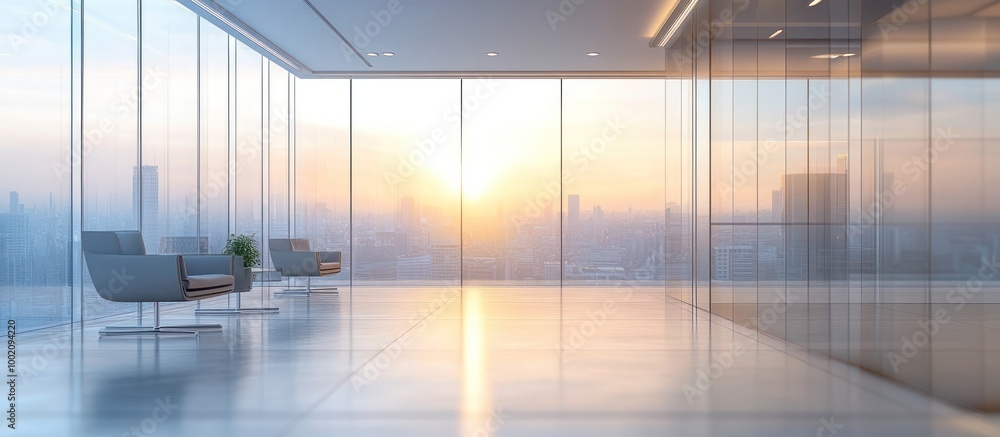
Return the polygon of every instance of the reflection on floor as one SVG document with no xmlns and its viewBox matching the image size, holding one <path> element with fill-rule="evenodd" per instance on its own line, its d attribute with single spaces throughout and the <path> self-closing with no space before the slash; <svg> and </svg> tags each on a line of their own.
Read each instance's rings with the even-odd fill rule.
<svg viewBox="0 0 1000 437">
<path fill-rule="evenodd" d="M 665 296 L 663 289 L 527 288 L 344 288 L 339 296 L 279 297 L 265 303 L 282 308 L 278 314 L 196 318 L 200 322 L 221 321 L 225 331 L 193 338 L 98 338 L 96 331 L 105 323 L 24 333 L 18 337 L 19 372 L 17 422 L 19 435 L 310 436 L 320 435 L 461 436 L 719 435 L 724 436 L 1000 436 L 1000 418 L 955 406 L 879 376 L 767 337 L 755 338 L 752 332 Z M 961 361 L 975 361 L 983 377 L 998 378 L 996 356 L 985 345 Z M 165 323 L 195 321 L 192 304 L 165 312 Z M 860 310 L 861 318 L 877 325 L 883 321 L 864 319 L 883 310 Z M 133 316 L 116 322 L 135 322 Z"/>
</svg>

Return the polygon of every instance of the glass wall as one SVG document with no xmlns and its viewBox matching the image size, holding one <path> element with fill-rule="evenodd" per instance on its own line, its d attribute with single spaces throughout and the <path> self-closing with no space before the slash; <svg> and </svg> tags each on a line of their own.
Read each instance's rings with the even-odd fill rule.
<svg viewBox="0 0 1000 437">
<path fill-rule="evenodd" d="M 563 250 L 563 283 L 576 285 L 621 284 L 662 284 L 667 276 L 667 245 L 673 243 L 666 237 L 670 222 L 680 207 L 675 180 L 671 180 L 673 199 L 666 203 L 666 184 L 650 183 L 666 179 L 668 162 L 664 136 L 666 115 L 666 80 L 564 80 L 563 99 L 562 189 L 564 193 Z M 679 162 L 679 157 L 671 156 L 674 166 Z"/>
<path fill-rule="evenodd" d="M 717 0 L 700 3 L 678 46 L 667 51 L 668 62 L 676 53 L 690 54 L 693 81 L 694 185 L 696 283 L 695 301 L 699 307 L 757 333 L 773 336 L 805 349 L 825 353 L 976 408 L 995 409 L 996 397 L 982 392 L 982 369 L 967 369 L 955 363 L 984 362 L 982 356 L 966 361 L 962 352 L 942 349 L 940 338 L 986 341 L 990 332 L 968 304 L 997 302 L 997 294 L 998 217 L 988 192 L 998 154 L 990 147 L 997 134 L 989 121 L 996 112 L 996 27 L 989 12 L 932 7 L 932 2 L 767 2 Z M 704 213 L 711 217 L 706 235 L 700 225 Z"/>
<path fill-rule="evenodd" d="M 561 165 L 561 82 L 557 80 L 500 80 L 486 78 L 462 81 L 462 153 L 460 162 L 462 203 L 462 283 L 487 284 L 535 285 L 560 283 L 560 200 L 565 174 Z"/>
<path fill-rule="evenodd" d="M 87 58 L 83 68 L 82 155 L 79 170 L 82 176 L 82 202 L 83 230 L 140 230 L 143 194 L 157 191 L 158 181 L 151 172 L 144 175 L 140 168 L 139 125 L 142 94 L 164 87 L 165 76 L 155 74 L 153 70 L 141 71 L 139 59 L 139 19 L 137 2 L 128 0 L 113 0 L 104 2 L 87 2 L 83 12 L 83 52 Z M 83 318 L 87 319 L 132 310 L 136 305 L 115 303 L 105 300 L 98 295 L 85 268 L 83 274 Z M 153 201 L 146 209 L 150 211 L 158 207 L 159 201 Z M 151 222 L 146 226 L 157 226 Z"/>
<path fill-rule="evenodd" d="M 463 83 L 459 80 L 388 80 L 353 80 L 351 92 L 351 196 L 352 208 L 351 231 L 353 235 L 351 272 L 354 284 L 457 284 L 460 279 L 459 246 L 462 219 L 461 140 L 463 107 L 459 105 Z"/>
<path fill-rule="evenodd" d="M 207 241 L 202 245 L 197 234 L 198 209 L 189 207 L 197 204 L 199 171 L 198 128 L 198 113 L 190 108 L 198 108 L 198 32 L 199 18 L 192 12 L 166 0 L 142 3 L 142 82 L 151 84 L 141 92 L 141 180 L 135 180 L 141 191 L 141 229 L 147 252 L 153 254 L 194 254 L 208 252 Z"/>
<path fill-rule="evenodd" d="M 199 174 L 198 195 L 188 203 L 187 209 L 196 211 L 198 218 L 198 248 L 200 253 L 221 253 L 229 235 L 230 223 L 230 175 L 235 162 L 230 159 L 230 65 L 231 61 L 230 38 L 225 32 L 202 20 L 199 25 L 199 75 L 197 87 L 199 91 L 199 136 L 198 140 L 199 156 L 198 164 Z"/>
<path fill-rule="evenodd" d="M 6 37 L 0 48 L 0 130 L 5 135 L 0 150 L 0 195 L 4 201 L 0 206 L 0 311 L 17 321 L 19 330 L 70 322 L 73 310 L 71 240 L 72 185 L 74 174 L 78 172 L 79 159 L 70 152 L 75 141 L 72 137 L 72 49 L 77 42 L 71 32 L 73 16 L 67 2 L 53 2 L 43 5 L 33 2 L 2 0 L 0 4 L 0 28 Z M 36 22 L 26 25 L 22 17 L 36 17 Z"/>
<path fill-rule="evenodd" d="M 267 137 L 265 130 L 267 113 L 265 109 L 268 101 L 267 84 L 269 69 L 262 56 L 241 42 L 236 42 L 235 50 L 233 54 L 233 103 L 231 114 L 233 125 L 233 148 L 231 157 L 234 161 L 233 171 L 230 175 L 231 187 L 230 219 L 233 233 L 251 236 L 256 239 L 262 249 L 267 238 L 264 229 L 264 200 L 263 196 L 265 155 Z"/>
<path fill-rule="evenodd" d="M 76 3 L 76 22 L 68 3 L 54 10 L 45 31 L 29 35 L 6 62 L 2 84 L 13 98 L 33 99 L 31 113 L 7 105 L 4 122 L 26 160 L 52 162 L 53 177 L 46 183 L 17 187 L 19 166 L 3 172 L 12 204 L 3 216 L 3 281 L 11 314 L 29 314 L 36 326 L 135 312 L 136 305 L 112 303 L 99 297 L 70 238 L 81 230 L 141 230 L 149 254 L 219 253 L 230 233 L 255 235 L 267 255 L 267 238 L 291 236 L 309 238 L 317 249 L 344 252 L 344 272 L 326 280 L 344 284 L 547 284 L 608 285 L 625 283 L 661 286 L 668 280 L 688 281 L 691 267 L 687 183 L 690 132 L 674 126 L 691 85 L 672 80 L 496 80 L 489 78 L 442 80 L 299 80 L 173 1 Z M 6 3 L 7 16 L 34 16 L 36 11 Z M 14 296 L 9 288 L 27 285 L 46 292 Z M 681 169 L 667 178 L 667 167 Z"/>
<path fill-rule="evenodd" d="M 296 80 L 294 99 L 294 141 L 291 178 L 294 213 L 292 236 L 300 238 L 307 238 L 313 246 L 321 249 L 342 252 L 342 272 L 329 279 L 341 285 L 349 284 L 352 273 L 351 237 L 351 186 L 352 182 L 351 151 L 351 80 Z"/>
<path fill-rule="evenodd" d="M 11 47 L 0 47 L 0 84 L 4 97 L 0 125 L 8 137 L 0 177 L 6 207 L 0 213 L 0 289 L 3 308 L 22 330 L 136 311 L 136 305 L 109 302 L 97 295 L 79 248 L 79 230 L 141 230 L 148 254 L 220 253 L 231 228 L 258 235 L 290 235 L 291 112 L 294 93 L 292 77 L 244 46 L 237 64 L 238 42 L 182 6 L 169 0 L 62 1 L 46 2 L 0 2 L 0 21 Z M 236 111 L 236 101 L 250 102 Z"/>
</svg>

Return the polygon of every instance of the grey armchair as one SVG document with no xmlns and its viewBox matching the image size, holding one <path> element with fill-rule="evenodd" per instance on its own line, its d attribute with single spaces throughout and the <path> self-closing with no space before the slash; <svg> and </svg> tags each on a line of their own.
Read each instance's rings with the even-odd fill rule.
<svg viewBox="0 0 1000 437">
<path fill-rule="evenodd" d="M 190 256 L 172 255 L 146 255 L 145 246 L 139 231 L 84 231 L 82 235 L 82 247 L 89 272 L 99 295 L 106 300 L 117 302 L 152 302 L 154 306 L 154 326 L 144 326 L 106 327 L 99 335 L 166 334 L 192 334 L 197 336 L 199 331 L 221 331 L 221 324 L 160 325 L 159 302 L 181 302 L 203 299 L 223 295 L 234 291 L 233 256 L 201 255 Z"/>
<path fill-rule="evenodd" d="M 320 292 L 327 294 L 336 294 L 337 287 L 311 287 L 311 277 L 317 277 L 338 274 L 341 270 L 341 252 L 317 252 L 311 251 L 309 241 L 305 239 L 269 239 L 269 250 L 274 268 L 284 277 L 307 277 L 307 284 L 305 288 L 289 288 L 274 294 L 310 294 Z"/>
</svg>

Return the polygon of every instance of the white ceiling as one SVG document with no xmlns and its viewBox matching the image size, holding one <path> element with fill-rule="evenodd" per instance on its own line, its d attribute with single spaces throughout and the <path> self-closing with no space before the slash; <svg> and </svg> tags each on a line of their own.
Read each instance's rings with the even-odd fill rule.
<svg viewBox="0 0 1000 437">
<path fill-rule="evenodd" d="M 468 77 L 481 75 L 531 77 L 660 77 L 679 72 L 661 48 L 649 48 L 649 42 L 679 0 L 176 0 L 301 77 Z M 831 74 L 831 66 L 843 60 L 814 59 L 814 55 L 857 51 L 855 61 L 864 59 L 866 73 L 926 71 L 929 34 L 927 11 L 911 14 L 890 39 L 881 34 L 880 21 L 891 20 L 901 0 L 826 0 L 810 8 L 811 0 L 704 0 L 721 32 L 712 35 L 722 53 L 727 44 L 734 44 L 734 53 L 750 50 L 759 58 L 752 70 L 733 74 L 760 74 L 773 65 L 787 75 Z M 979 73 L 1000 70 L 992 43 L 985 45 L 984 32 L 995 33 L 1000 0 L 933 0 L 935 58 L 950 69 Z M 727 21 L 717 16 L 741 4 L 746 6 Z M 366 52 L 394 52 L 395 57 L 367 57 Z M 702 16 L 695 31 L 706 34 Z M 776 39 L 769 38 L 777 28 L 785 32 Z M 597 58 L 585 55 L 594 51 L 601 53 Z M 500 56 L 488 57 L 485 52 L 497 52 Z M 712 68 L 727 68 L 722 61 Z M 685 50 L 682 43 L 674 51 Z"/>
<path fill-rule="evenodd" d="M 623 76 L 662 75 L 664 70 L 664 50 L 649 47 L 650 40 L 678 0 L 283 0 L 177 0 L 182 4 L 253 46 L 253 41 L 203 9 L 199 3 L 216 10 L 234 24 L 272 48 L 275 53 L 256 48 L 271 59 L 281 63 L 285 57 L 300 77 L 463 75 L 482 73 L 499 74 L 619 75 Z M 369 52 L 393 52 L 397 56 L 359 57 L 355 50 L 363 54 Z M 586 52 L 601 52 L 599 57 L 587 57 Z M 497 52 L 500 56 L 488 57 L 485 52 Z"/>
</svg>

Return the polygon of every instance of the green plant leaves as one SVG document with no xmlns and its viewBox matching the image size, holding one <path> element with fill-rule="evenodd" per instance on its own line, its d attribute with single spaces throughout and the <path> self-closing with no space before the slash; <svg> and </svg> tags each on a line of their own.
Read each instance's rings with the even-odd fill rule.
<svg viewBox="0 0 1000 437">
<path fill-rule="evenodd" d="M 261 258 L 261 254 L 258 241 L 254 238 L 255 234 L 249 236 L 232 234 L 227 241 L 223 253 L 227 255 L 242 256 L 244 267 L 248 268 L 260 265 Z"/>
</svg>

